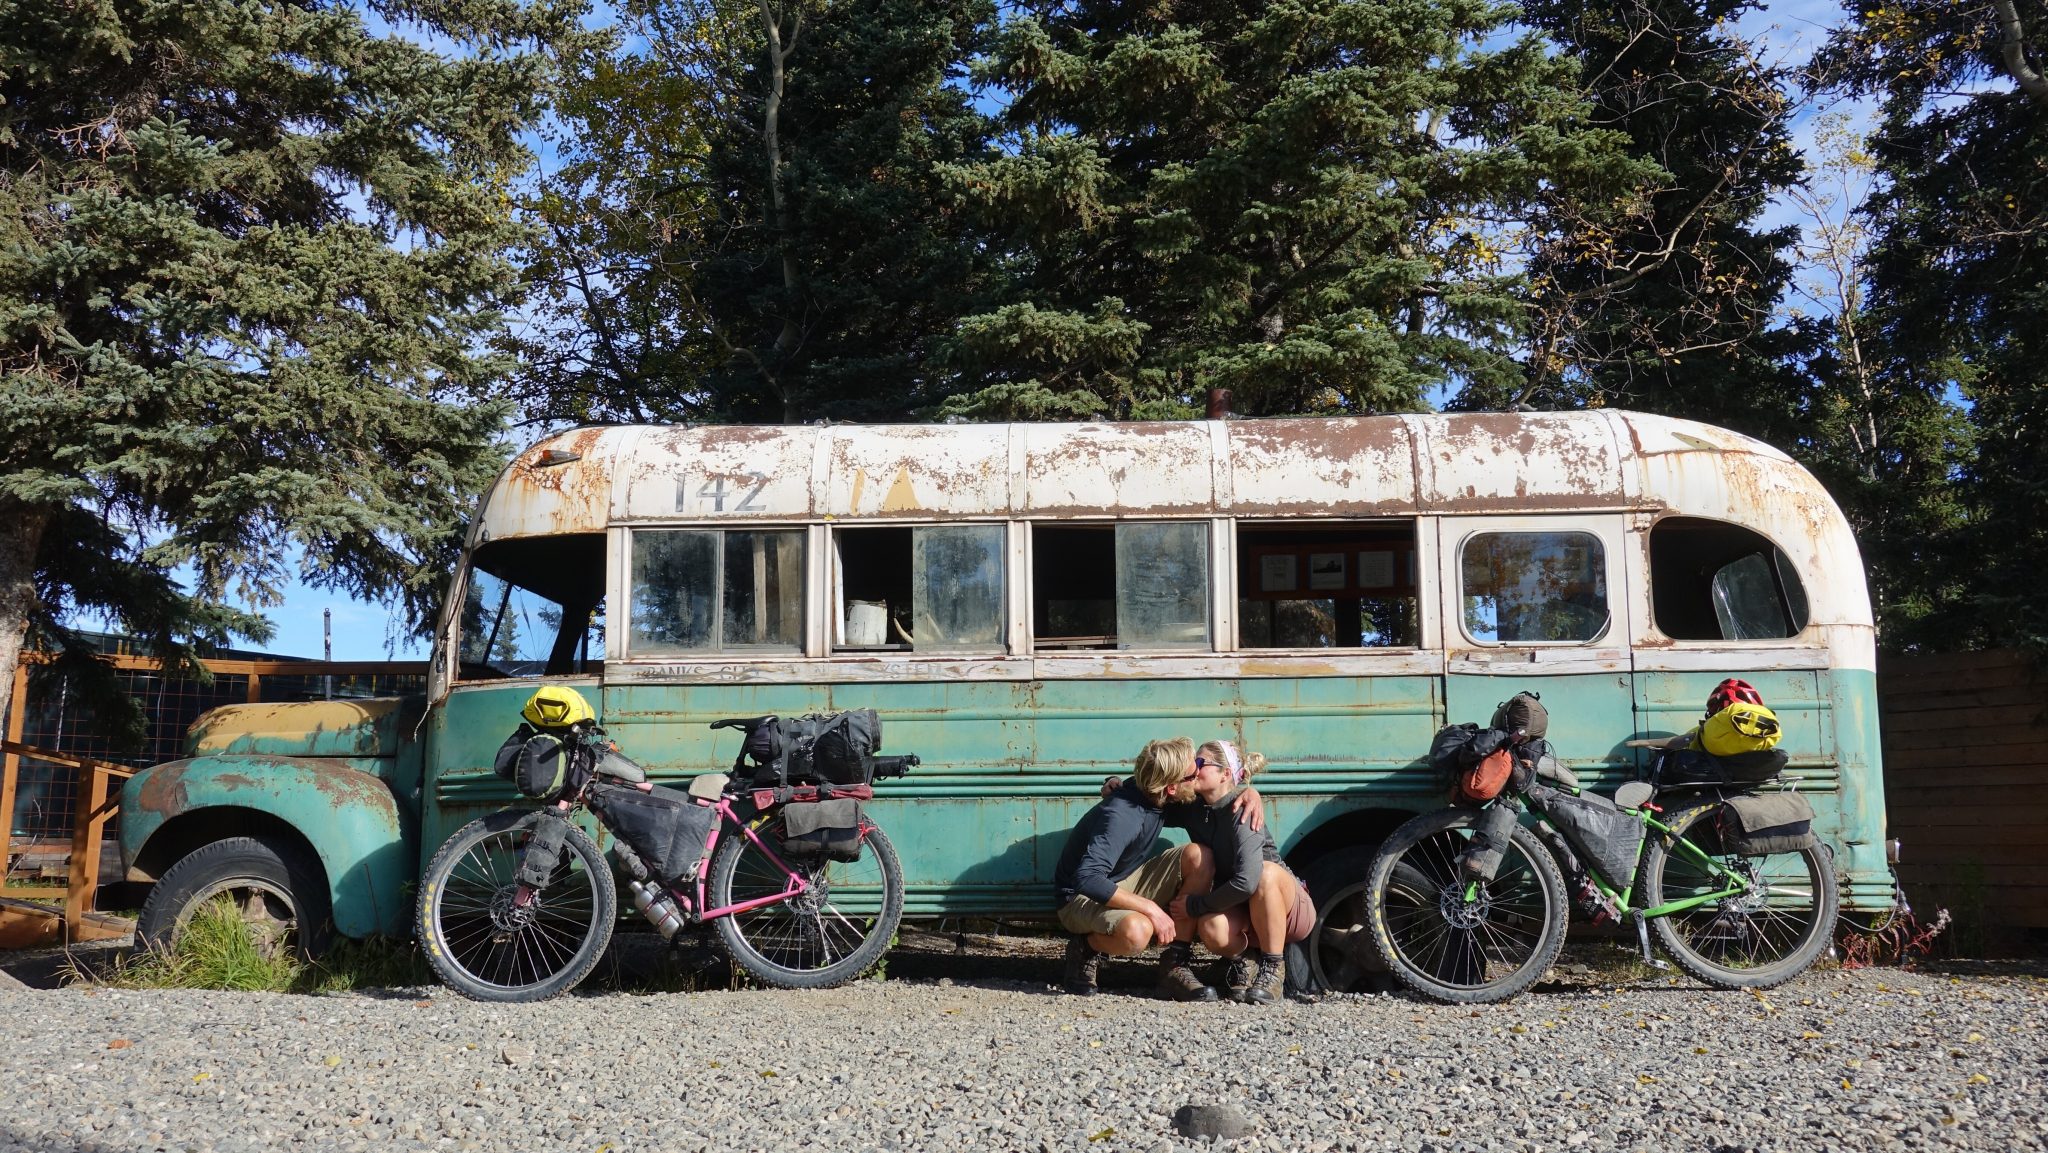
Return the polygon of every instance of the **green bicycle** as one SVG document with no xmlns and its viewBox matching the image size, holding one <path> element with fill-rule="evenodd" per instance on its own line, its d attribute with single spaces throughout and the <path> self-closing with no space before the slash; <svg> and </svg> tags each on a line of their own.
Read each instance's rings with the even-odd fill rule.
<svg viewBox="0 0 2048 1153">
<path fill-rule="evenodd" d="M 1645 962 L 1667 969 L 1650 951 L 1650 934 L 1682 970 L 1704 983 L 1721 988 L 1767 988 L 1806 971 L 1827 946 L 1838 900 L 1831 856 L 1804 825 L 1789 824 L 1757 834 L 1756 818 L 1784 819 L 1788 809 L 1812 812 L 1796 794 L 1694 788 L 1676 792 L 1676 810 L 1665 814 L 1655 803 L 1657 788 L 1641 781 L 1622 786 L 1612 800 L 1581 791 L 1565 770 L 1504 793 L 1482 808 L 1451 808 L 1418 816 L 1397 829 L 1381 847 L 1367 874 L 1367 913 L 1376 950 L 1397 981 L 1423 996 L 1454 1003 L 1492 1003 L 1521 993 L 1550 968 L 1562 946 L 1572 901 L 1591 919 L 1632 920 Z M 1543 818 L 1534 829 L 1516 820 L 1524 808 Z"/>
</svg>

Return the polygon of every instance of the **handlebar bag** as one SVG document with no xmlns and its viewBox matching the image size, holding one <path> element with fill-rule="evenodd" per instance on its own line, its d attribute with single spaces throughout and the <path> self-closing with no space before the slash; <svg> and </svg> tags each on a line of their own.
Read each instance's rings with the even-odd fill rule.
<svg viewBox="0 0 2048 1153">
<path fill-rule="evenodd" d="M 1490 727 L 1507 732 L 1512 736 L 1518 734 L 1522 740 L 1543 738 L 1547 732 L 1547 711 L 1540 701 L 1540 694 L 1525 690 L 1501 703 L 1492 718 Z"/>
<path fill-rule="evenodd" d="M 1614 889 L 1627 887 L 1633 879 L 1644 837 L 1644 827 L 1635 817 L 1604 797 L 1592 794 L 1571 794 L 1539 786 L 1531 793 L 1538 796 L 1542 814 Z"/>
<path fill-rule="evenodd" d="M 1721 811 L 1721 830 L 1724 847 L 1732 854 L 1748 857 L 1800 852 L 1815 846 L 1819 841 L 1810 827 L 1815 813 L 1804 796 L 1789 791 L 1732 798 L 1724 802 Z"/>
<path fill-rule="evenodd" d="M 494 760 L 494 771 L 500 778 L 509 781 L 523 796 L 543 800 L 552 800 L 577 791 L 590 779 L 596 763 L 595 753 L 584 745 L 580 739 L 570 739 L 522 723 L 500 747 Z"/>
<path fill-rule="evenodd" d="M 837 799 L 808 803 L 790 804 L 783 809 L 784 830 L 783 849 L 793 862 L 833 861 L 844 862 L 857 861 L 861 854 L 862 840 L 860 828 L 862 813 L 860 801 L 852 799 Z"/>
<path fill-rule="evenodd" d="M 718 818 L 717 809 L 696 803 L 687 793 L 655 785 L 650 792 L 600 782 L 593 786 L 588 803 L 608 830 L 640 859 L 654 879 L 665 885 L 694 880 Z"/>
</svg>

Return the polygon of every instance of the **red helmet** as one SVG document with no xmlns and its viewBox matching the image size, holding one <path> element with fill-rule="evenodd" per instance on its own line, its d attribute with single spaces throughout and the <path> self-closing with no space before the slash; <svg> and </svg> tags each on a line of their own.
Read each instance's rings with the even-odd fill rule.
<svg viewBox="0 0 2048 1153">
<path fill-rule="evenodd" d="M 1761 694 L 1747 682 L 1739 679 L 1731 678 L 1722 681 L 1712 690 L 1707 701 L 1707 715 L 1712 716 L 1730 705 L 1738 702 L 1760 705 L 1764 703 Z"/>
</svg>

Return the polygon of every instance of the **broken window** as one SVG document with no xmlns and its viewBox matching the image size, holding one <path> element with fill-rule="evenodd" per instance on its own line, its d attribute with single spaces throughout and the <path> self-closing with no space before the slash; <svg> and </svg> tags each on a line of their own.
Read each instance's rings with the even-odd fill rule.
<svg viewBox="0 0 2048 1153">
<path fill-rule="evenodd" d="M 1308 528 L 1283 525 L 1240 525 L 1237 530 L 1239 575 L 1239 638 L 1243 648 L 1322 648 L 1415 647 L 1420 637 L 1413 523 L 1399 522 Z"/>
<path fill-rule="evenodd" d="M 1762 535 L 1741 526 L 1699 518 L 1670 517 L 1656 523 L 1650 534 L 1652 613 L 1658 629 L 1675 640 L 1745 640 L 1790 638 L 1805 629 L 1809 603 L 1798 575 L 1785 553 Z"/>
<path fill-rule="evenodd" d="M 655 530 L 635 532 L 632 537 L 632 650 L 637 656 L 708 652 L 801 652 L 803 644 L 804 534 L 803 530 Z"/>
<path fill-rule="evenodd" d="M 477 547 L 470 560 L 471 573 L 465 584 L 458 645 L 460 680 L 563 675 L 595 670 L 605 656 L 603 606 L 605 551 L 602 533 L 492 541 Z"/>
<path fill-rule="evenodd" d="M 837 613 L 833 646 L 842 651 L 990 652 L 1004 651 L 1004 621 L 1006 526 L 998 524 L 854 528 L 835 531 Z"/>
<path fill-rule="evenodd" d="M 1467 637 L 1479 643 L 1582 643 L 1596 639 L 1608 629 L 1609 617 L 1603 546 L 1597 537 L 1583 531 L 1477 533 L 1466 540 L 1461 553 L 1462 619 Z"/>
<path fill-rule="evenodd" d="M 1205 649 L 1209 647 L 1209 540 L 1207 522 L 1137 522 L 1112 525 L 1033 525 L 1033 637 L 1039 649 Z"/>
</svg>

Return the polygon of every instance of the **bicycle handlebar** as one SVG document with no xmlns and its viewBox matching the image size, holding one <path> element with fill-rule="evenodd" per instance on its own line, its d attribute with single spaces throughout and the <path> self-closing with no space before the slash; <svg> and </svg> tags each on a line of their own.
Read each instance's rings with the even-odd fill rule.
<svg viewBox="0 0 2048 1153">
<path fill-rule="evenodd" d="M 877 756 L 872 758 L 874 766 L 873 779 L 880 780 L 909 775 L 910 769 L 921 764 L 920 758 L 915 753 L 898 756 Z"/>
</svg>

